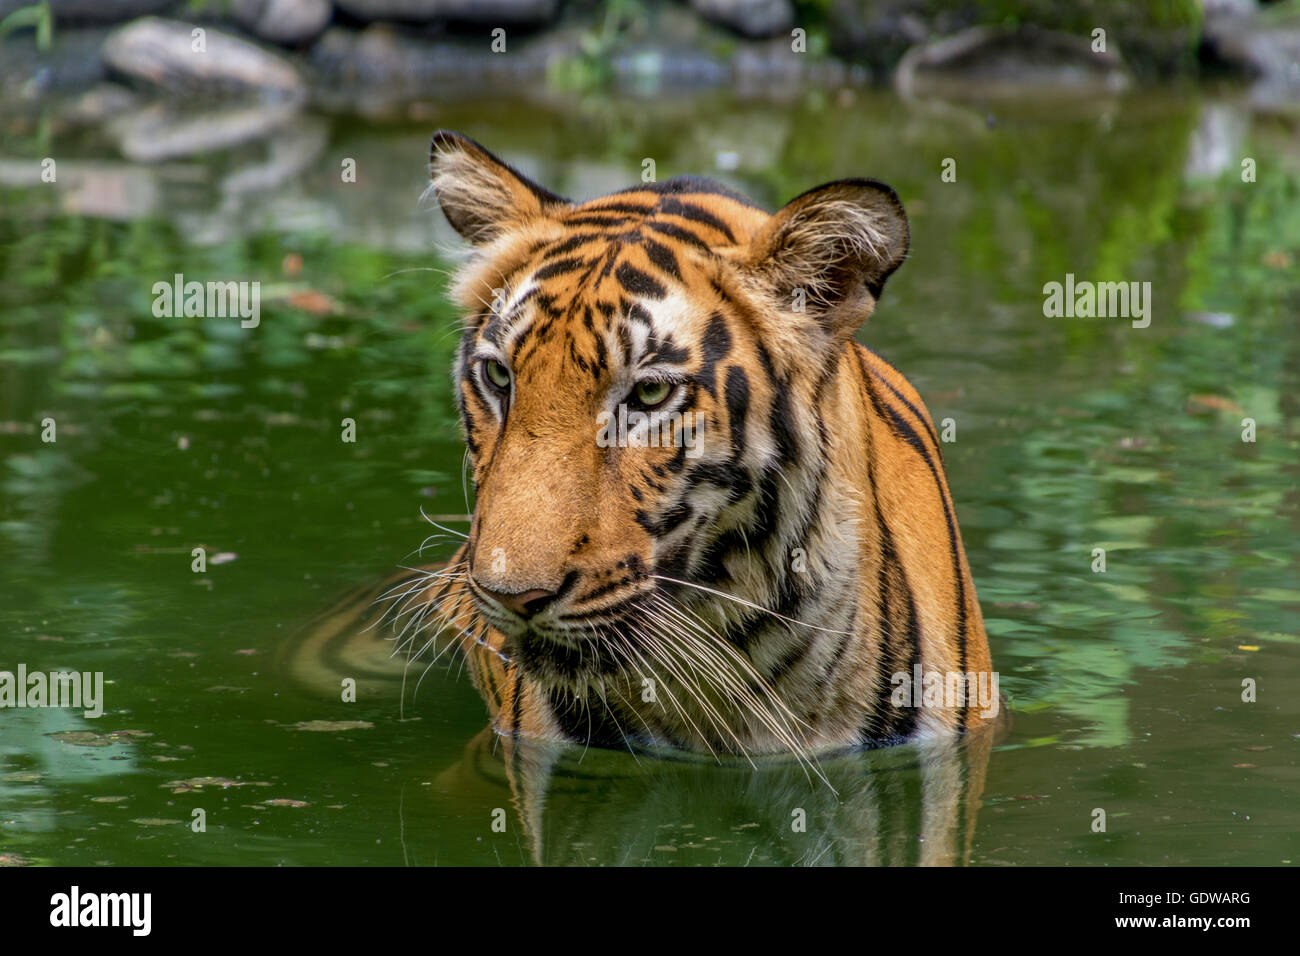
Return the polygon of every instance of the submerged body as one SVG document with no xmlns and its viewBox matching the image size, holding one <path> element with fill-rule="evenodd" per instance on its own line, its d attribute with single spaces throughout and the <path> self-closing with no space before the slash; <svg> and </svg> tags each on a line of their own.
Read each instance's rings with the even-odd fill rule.
<svg viewBox="0 0 1300 956">
<path fill-rule="evenodd" d="M 456 636 L 499 732 L 620 747 L 638 742 L 717 752 L 760 753 L 886 744 L 972 728 L 997 712 L 985 632 L 944 474 L 939 440 L 920 397 L 900 373 L 853 338 L 908 249 L 907 219 L 892 189 L 870 180 L 844 180 L 807 192 L 773 215 L 716 182 L 679 178 L 575 205 L 540 188 L 462 136 L 439 133 L 431 155 L 433 188 L 452 225 L 476 247 L 455 288 L 468 319 L 455 370 L 477 502 L 467 541 L 450 563 L 405 594 L 406 603 Z M 972 697 L 981 674 L 987 695 Z"/>
</svg>

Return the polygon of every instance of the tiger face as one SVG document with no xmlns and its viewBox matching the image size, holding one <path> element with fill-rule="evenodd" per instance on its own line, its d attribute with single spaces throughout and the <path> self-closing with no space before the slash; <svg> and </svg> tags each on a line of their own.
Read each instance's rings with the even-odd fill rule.
<svg viewBox="0 0 1300 956">
<path fill-rule="evenodd" d="M 976 720 L 964 701 L 917 710 L 890 697 L 894 678 L 921 668 L 956 674 L 988 667 L 986 640 L 943 471 L 937 434 L 920 398 L 899 373 L 853 338 L 909 250 L 908 222 L 894 190 L 868 178 L 835 181 L 800 195 L 772 215 L 718 182 L 679 177 L 576 204 L 545 190 L 463 136 L 440 131 L 431 150 L 431 186 L 449 222 L 473 247 L 452 288 L 466 321 L 454 368 L 459 408 L 477 500 L 467 541 L 448 570 L 437 603 L 448 627 L 457 632 L 500 731 L 610 743 L 634 733 L 672 745 L 743 752 L 904 739 L 928 729 L 951 730 Z"/>
<path fill-rule="evenodd" d="M 870 180 L 844 181 L 803 195 L 774 218 L 727 187 L 700 179 L 674 179 L 578 204 L 559 198 L 529 181 L 467 138 L 439 132 L 431 153 L 433 190 L 452 225 L 477 248 L 475 258 L 457 281 L 456 295 L 469 314 L 454 373 L 478 501 L 469 535 L 466 582 L 484 618 L 509 637 L 527 674 L 542 682 L 578 682 L 626 666 L 625 656 L 608 651 L 612 635 L 633 644 L 646 610 L 692 581 L 720 557 L 719 542 L 742 535 L 757 549 L 794 515 L 777 513 L 778 484 L 790 483 L 814 495 L 803 443 L 819 433 L 815 405 L 840 350 L 906 252 L 909 230 L 894 191 Z M 756 598 L 768 598 L 761 580 L 746 589 Z"/>
</svg>

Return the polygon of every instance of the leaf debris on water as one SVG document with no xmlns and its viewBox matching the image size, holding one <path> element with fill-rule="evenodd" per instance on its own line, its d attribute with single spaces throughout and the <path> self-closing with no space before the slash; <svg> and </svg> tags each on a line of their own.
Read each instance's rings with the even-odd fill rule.
<svg viewBox="0 0 1300 956">
<path fill-rule="evenodd" d="M 298 722 L 291 727 L 299 731 L 328 732 L 362 729 L 372 729 L 374 725 L 370 722 L 357 720 L 351 721 L 339 721 L 311 720 Z"/>
<path fill-rule="evenodd" d="M 96 747 L 105 747 L 134 738 L 152 737 L 153 733 L 137 730 L 120 730 L 101 734 L 91 731 L 58 731 L 46 735 L 62 742 L 73 746 Z"/>
<path fill-rule="evenodd" d="M 173 794 L 178 794 L 201 790 L 207 787 L 226 789 L 233 787 L 252 786 L 266 787 L 272 785 L 268 782 L 235 780 L 230 778 L 210 776 L 202 776 L 181 780 L 171 781 L 160 786 L 173 788 Z"/>
</svg>

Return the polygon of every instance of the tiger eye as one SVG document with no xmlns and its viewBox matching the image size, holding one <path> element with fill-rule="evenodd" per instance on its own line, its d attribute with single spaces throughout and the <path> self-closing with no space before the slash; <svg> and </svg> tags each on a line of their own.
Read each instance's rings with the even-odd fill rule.
<svg viewBox="0 0 1300 956">
<path fill-rule="evenodd" d="M 635 398 L 638 402 L 647 407 L 653 407 L 663 403 L 672 391 L 671 383 L 664 381 L 645 381 L 637 384 L 634 391 Z"/>
<path fill-rule="evenodd" d="M 490 382 L 497 387 L 503 389 L 509 388 L 511 380 L 511 375 L 509 369 L 498 361 L 490 359 L 485 361 L 484 366 L 486 375 Z"/>
</svg>

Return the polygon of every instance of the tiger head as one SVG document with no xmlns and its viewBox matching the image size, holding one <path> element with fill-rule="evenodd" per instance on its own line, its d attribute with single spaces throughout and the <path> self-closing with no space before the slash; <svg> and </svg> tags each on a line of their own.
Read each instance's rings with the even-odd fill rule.
<svg viewBox="0 0 1300 956">
<path fill-rule="evenodd" d="M 894 190 L 872 179 L 840 180 L 809 190 L 772 215 L 721 183 L 674 177 L 578 204 L 546 191 L 466 137 L 443 131 L 433 136 L 430 186 L 451 225 L 473 248 L 452 289 L 467 319 L 454 368 L 458 403 L 477 498 L 464 557 L 465 582 L 483 619 L 505 634 L 527 675 L 544 685 L 580 685 L 634 665 L 657 620 L 690 614 L 718 628 L 742 624 L 747 605 L 779 606 L 783 589 L 811 586 L 781 573 L 829 469 L 835 436 L 818 413 L 850 341 L 909 248 L 908 222 Z M 808 552 L 815 571 L 843 574 L 830 547 Z"/>
</svg>

